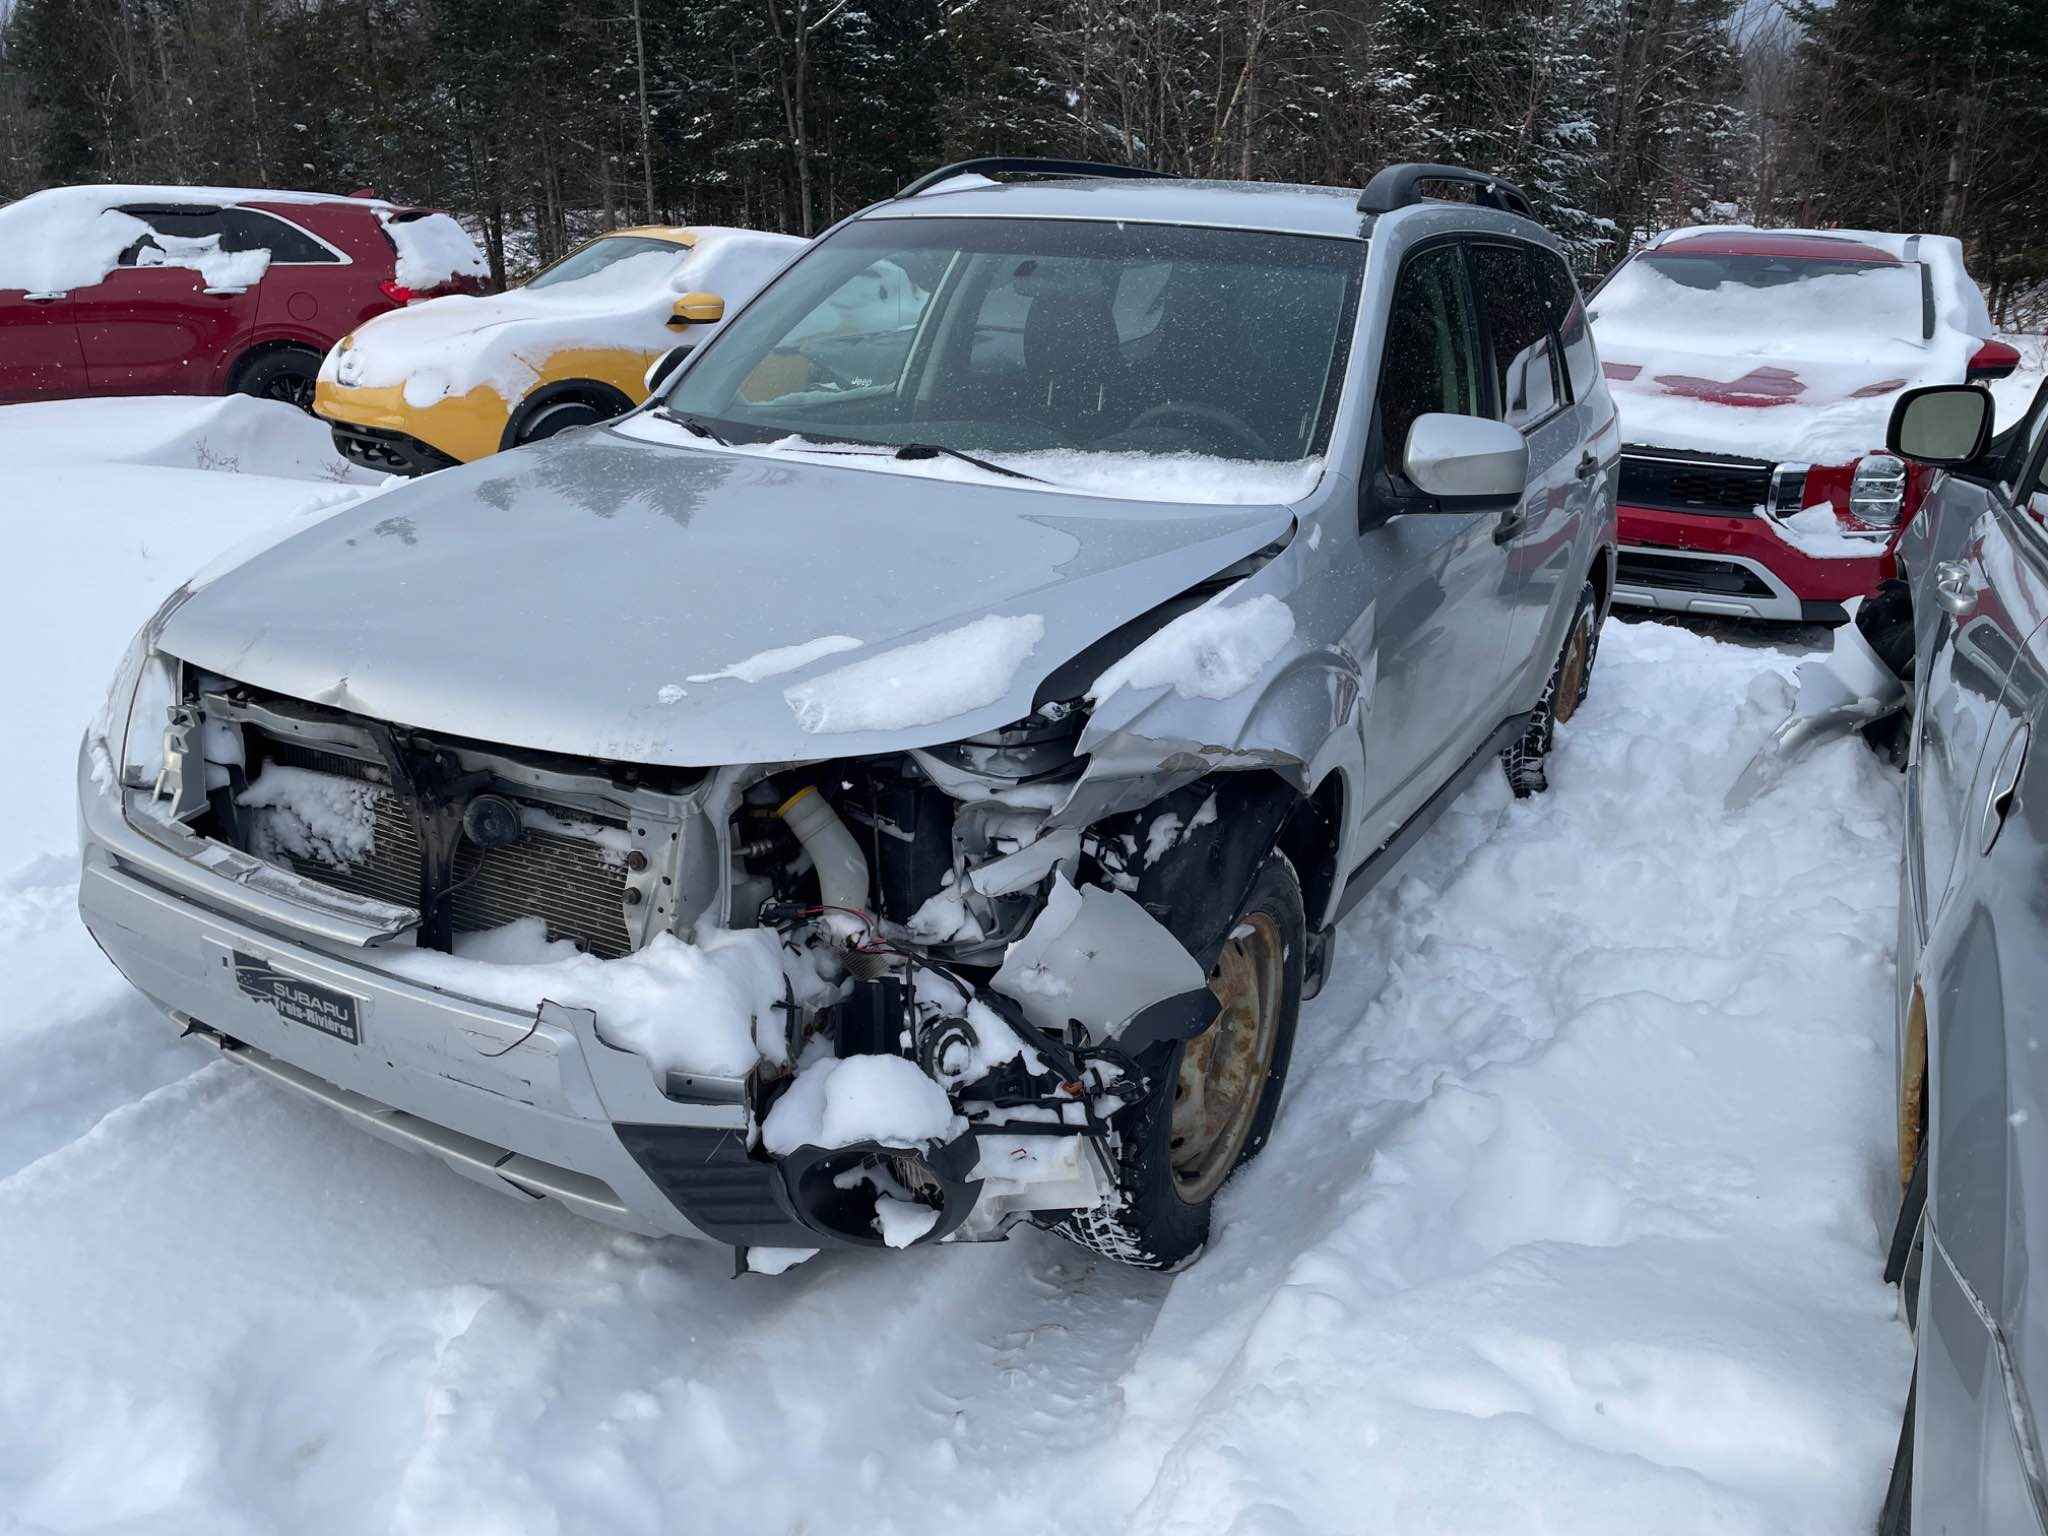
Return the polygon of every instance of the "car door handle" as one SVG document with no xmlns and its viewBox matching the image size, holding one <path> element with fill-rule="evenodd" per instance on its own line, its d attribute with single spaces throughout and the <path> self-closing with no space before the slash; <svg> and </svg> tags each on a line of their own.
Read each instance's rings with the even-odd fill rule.
<svg viewBox="0 0 2048 1536">
<path fill-rule="evenodd" d="M 1979 587 L 1969 567 L 1964 562 L 1944 561 L 1936 563 L 1934 583 L 1937 599 L 1941 606 L 1952 615 L 1964 616 L 1973 612 L 1977 605 Z"/>
<path fill-rule="evenodd" d="M 28 292 L 23 295 L 25 301 L 30 303 L 41 304 L 51 303 L 63 300 L 69 297 L 68 291 L 56 291 L 52 292 Z"/>
<path fill-rule="evenodd" d="M 1582 481 L 1589 479 L 1599 472 L 1601 467 L 1600 460 L 1589 451 L 1584 453 L 1575 470 L 1575 477 Z"/>
</svg>

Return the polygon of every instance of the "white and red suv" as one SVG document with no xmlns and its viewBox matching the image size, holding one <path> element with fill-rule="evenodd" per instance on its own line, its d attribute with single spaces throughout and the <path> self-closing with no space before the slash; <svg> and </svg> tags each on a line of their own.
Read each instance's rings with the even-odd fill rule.
<svg viewBox="0 0 2048 1536">
<path fill-rule="evenodd" d="M 1595 295 L 1589 311 L 1625 438 L 1619 504 L 1621 547 L 1614 601 L 1671 610 L 1770 619 L 1832 621 L 1894 570 L 1893 550 L 1924 494 L 1927 472 L 1884 451 L 1888 419 L 1897 395 L 1911 386 L 2002 378 L 2018 365 L 2018 351 L 1996 339 L 1980 292 L 1965 270 L 1960 243 L 1944 236 L 1720 226 L 1668 231 L 1617 268 Z"/>
</svg>

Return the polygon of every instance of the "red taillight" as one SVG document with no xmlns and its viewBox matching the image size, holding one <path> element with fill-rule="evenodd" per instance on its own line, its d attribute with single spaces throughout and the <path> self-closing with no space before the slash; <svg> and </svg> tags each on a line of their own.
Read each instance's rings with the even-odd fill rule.
<svg viewBox="0 0 2048 1536">
<path fill-rule="evenodd" d="M 398 282 L 394 279 L 386 279 L 379 282 L 379 288 L 389 300 L 398 305 L 407 305 L 419 296 L 415 290 Z"/>
</svg>

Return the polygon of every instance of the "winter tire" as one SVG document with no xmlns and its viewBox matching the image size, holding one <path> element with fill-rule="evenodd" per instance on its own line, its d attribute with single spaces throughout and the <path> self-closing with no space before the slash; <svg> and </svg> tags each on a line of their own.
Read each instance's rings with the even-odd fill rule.
<svg viewBox="0 0 2048 1536">
<path fill-rule="evenodd" d="M 1207 1241 L 1214 1198 L 1229 1176 L 1263 1149 L 1279 1106 L 1300 1008 L 1307 934 L 1300 882 L 1290 862 L 1277 851 L 1266 858 L 1208 980 L 1222 1008 L 1209 1030 L 1192 1040 L 1159 1046 L 1139 1062 L 1152 1085 L 1144 1098 L 1114 1117 L 1119 1149 L 1115 1175 L 1120 1199 L 1108 1206 L 1069 1214 L 1050 1226 L 1076 1243 L 1132 1266 L 1171 1271 L 1193 1260 Z"/>
<path fill-rule="evenodd" d="M 1501 761 L 1514 797 L 1521 799 L 1548 790 L 1547 759 L 1553 746 L 1556 727 L 1570 720 L 1588 695 L 1593 664 L 1597 652 L 1599 619 L 1597 596 L 1590 580 L 1582 586 L 1561 651 L 1524 735 L 1502 752 Z"/>
<path fill-rule="evenodd" d="M 610 419 L 610 415 L 593 403 L 582 399 L 568 399 L 542 407 L 521 427 L 518 442 L 523 445 L 539 442 L 571 428 L 589 425 Z"/>
<path fill-rule="evenodd" d="M 291 405 L 303 411 L 311 412 L 321 358 L 312 352 L 296 348 L 289 348 L 265 354 L 243 369 L 236 385 L 238 393 Z"/>
</svg>

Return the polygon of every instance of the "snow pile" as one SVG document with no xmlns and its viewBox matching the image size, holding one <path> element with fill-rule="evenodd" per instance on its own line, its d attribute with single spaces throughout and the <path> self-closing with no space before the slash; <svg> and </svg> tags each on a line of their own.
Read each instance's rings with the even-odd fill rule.
<svg viewBox="0 0 2048 1536">
<path fill-rule="evenodd" d="M 842 635 L 827 635 L 807 642 L 762 651 L 714 672 L 688 675 L 689 682 L 704 683 L 728 678 L 750 683 L 797 670 L 825 656 L 861 648 L 863 642 L 853 637 Z"/>
<path fill-rule="evenodd" d="M 399 219 L 380 215 L 380 223 L 396 252 L 395 280 L 398 285 L 420 292 L 442 287 L 459 277 L 488 278 L 488 263 L 459 223 L 447 214 L 439 212 Z"/>
<path fill-rule="evenodd" d="M 579 952 L 567 941 L 549 941 L 539 919 L 524 919 L 499 929 L 457 937 L 454 955 L 424 950 L 393 950 L 380 957 L 382 967 L 406 979 L 524 1012 L 547 1002 L 594 1011 L 599 1033 L 606 1041 L 646 1057 L 658 1075 L 674 1071 L 707 1076 L 740 1076 L 761 1060 L 786 1062 L 786 1020 L 779 1008 L 786 996 L 781 946 L 775 934 L 765 929 L 725 930 L 699 923 L 693 943 L 659 932 L 642 949 L 612 961 Z"/>
<path fill-rule="evenodd" d="M 946 632 L 846 665 L 783 691 L 802 730 L 815 734 L 904 729 L 936 723 L 993 704 L 1007 694 L 1018 670 L 1036 649 L 1046 630 L 1042 615 L 991 615 Z"/>
<path fill-rule="evenodd" d="M 1841 463 L 1882 447 L 1893 401 L 1900 390 L 1918 384 L 1962 381 L 1968 360 L 1991 330 L 1975 287 L 1933 256 L 1923 240 L 1937 296 L 1935 335 L 1925 339 L 1920 267 L 1911 263 L 1809 277 L 1798 282 L 1759 288 L 1730 284 L 1704 289 L 1687 285 L 1641 258 L 1631 261 L 1598 293 L 1589 310 L 1611 390 L 1621 411 L 1624 440 L 1631 444 L 1823 464 Z"/>
<path fill-rule="evenodd" d="M 1806 507 L 1795 515 L 1771 518 L 1772 527 L 1784 541 L 1806 554 L 1818 558 L 1871 558 L 1884 552 L 1884 538 L 1857 537 L 1844 530 L 1832 503 L 1823 501 Z"/>
<path fill-rule="evenodd" d="M 229 253 L 222 250 L 220 236 L 183 237 L 156 232 L 136 256 L 135 265 L 144 268 L 168 267 L 198 270 L 207 292 L 224 293 L 245 290 L 260 283 L 272 257 L 267 247 Z"/>
<path fill-rule="evenodd" d="M 51 189 L 0 207 L 0 291 L 17 290 L 32 294 L 61 294 L 98 284 L 118 265 L 120 254 L 151 231 L 141 220 L 108 208 L 100 199 L 65 195 L 77 189 Z"/>
<path fill-rule="evenodd" d="M 1287 646 L 1294 633 L 1294 614 L 1281 599 L 1268 593 L 1231 603 L 1234 589 L 1167 623 L 1103 672 L 1087 691 L 1091 699 L 1102 700 L 1123 687 L 1143 690 L 1171 685 L 1182 698 L 1228 699 L 1252 684 Z"/>
<path fill-rule="evenodd" d="M 715 445 L 658 416 L 640 415 L 616 424 L 614 429 L 637 439 L 704 451 L 794 459 L 856 469 L 952 482 L 998 483 L 1010 489 L 1201 505 L 1288 505 L 1313 492 L 1324 469 L 1320 457 L 1281 462 L 1252 461 L 1189 453 L 1100 452 L 1076 448 L 1017 452 L 998 450 L 978 451 L 976 456 L 1034 478 L 1030 480 L 1000 478 L 950 456 L 902 460 L 890 448 L 868 449 L 792 435 L 763 443 Z"/>
<path fill-rule="evenodd" d="M 954 1112 L 945 1090 L 907 1059 L 890 1055 L 856 1055 L 843 1058 L 823 1057 L 806 1064 L 770 1110 L 762 1126 L 762 1143 L 769 1152 L 784 1156 L 804 1146 L 836 1148 L 867 1141 L 904 1149 L 950 1141 L 966 1131 L 966 1122 Z"/>
<path fill-rule="evenodd" d="M 1891 943 L 1901 820 L 1898 782 L 1854 739 L 1830 743 L 1794 768 L 1781 792 L 1730 816 L 1720 796 L 1782 713 L 1786 660 L 1653 623 L 1608 625 L 1589 702 L 1560 735 L 1549 796 L 1519 804 L 1488 774 L 1345 926 L 1329 990 L 1305 1011 L 1281 1116 L 1262 1160 L 1224 1192 L 1208 1254 L 1177 1282 L 1123 1388 L 1130 1409 L 1104 1459 L 1137 1470 L 1121 1484 L 1130 1532 L 1330 1531 L 1427 1536 L 1556 1527 L 1583 1533 L 1863 1531 L 1875 1520 L 1910 1370 L 1910 1343 L 1878 1271 L 1898 1192 L 1891 1164 Z"/>
<path fill-rule="evenodd" d="M 708 227 L 698 229 L 694 247 L 630 255 L 584 277 L 487 296 L 449 295 L 376 316 L 352 333 L 323 363 L 321 378 L 353 388 L 403 387 L 406 403 L 419 410 L 483 387 L 512 403 L 532 390 L 552 354 L 567 349 L 616 349 L 652 358 L 678 343 L 678 333 L 667 325 L 681 292 L 706 291 L 724 297 L 729 314 L 749 298 L 807 242 L 794 237 Z"/>
<path fill-rule="evenodd" d="M 269 764 L 236 799 L 241 806 L 270 813 L 256 818 L 256 852 L 266 857 L 287 854 L 339 867 L 358 863 L 373 851 L 377 785 L 297 767 Z"/>
<path fill-rule="evenodd" d="M 218 486 L 222 475 L 246 476 L 253 483 L 261 477 L 340 484 L 383 485 L 388 478 L 351 465 L 335 452 L 328 425 L 286 404 L 241 395 L 215 397 L 159 397 L 143 399 L 95 399 L 27 404 L 0 408 L 0 463 L 15 472 L 32 466 L 57 471 L 93 463 L 114 463 L 211 472 L 207 482 Z"/>
</svg>

